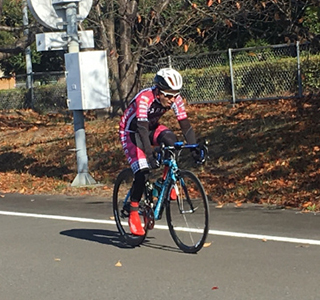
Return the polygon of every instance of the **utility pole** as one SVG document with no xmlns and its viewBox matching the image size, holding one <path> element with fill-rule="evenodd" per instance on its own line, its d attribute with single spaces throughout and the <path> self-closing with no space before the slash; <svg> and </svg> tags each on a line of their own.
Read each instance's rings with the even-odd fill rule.
<svg viewBox="0 0 320 300">
<path fill-rule="evenodd" d="M 26 79 L 27 97 L 26 101 L 27 100 L 25 104 L 27 108 L 33 108 L 33 72 L 32 68 L 31 49 L 29 45 L 25 50 L 26 68 Z M 24 36 L 28 38 L 29 33 L 28 24 L 29 26 L 28 16 L 27 1 L 23 0 L 23 20 L 24 32 Z"/>
<path fill-rule="evenodd" d="M 88 159 L 86 147 L 86 140 L 84 124 L 84 111 L 91 109 L 98 109 L 110 107 L 110 92 L 108 78 L 107 56 L 106 51 L 90 51 L 80 52 L 80 48 L 94 48 L 93 35 L 93 31 L 81 31 L 80 36 L 78 33 L 78 23 L 82 21 L 87 17 L 92 5 L 92 0 L 27 0 L 31 11 L 40 24 L 52 29 L 65 30 L 62 32 L 49 32 L 36 35 L 37 51 L 68 50 L 65 56 L 67 87 L 68 96 L 67 103 L 69 109 L 73 111 L 76 153 L 77 159 L 77 175 L 70 186 L 85 186 L 97 184 L 88 171 Z"/>
<path fill-rule="evenodd" d="M 77 160 L 77 165 L 78 173 L 76 177 L 73 181 L 71 185 L 74 186 L 78 186 L 91 185 L 96 184 L 96 182 L 89 173 L 88 168 L 88 158 L 86 148 L 86 140 L 84 122 L 84 117 L 83 110 L 73 110 L 74 126 L 76 148 Z M 79 44 L 77 26 L 77 4 L 74 2 L 66 4 L 67 34 L 71 40 L 68 45 L 68 53 L 78 53 L 80 48 Z"/>
</svg>

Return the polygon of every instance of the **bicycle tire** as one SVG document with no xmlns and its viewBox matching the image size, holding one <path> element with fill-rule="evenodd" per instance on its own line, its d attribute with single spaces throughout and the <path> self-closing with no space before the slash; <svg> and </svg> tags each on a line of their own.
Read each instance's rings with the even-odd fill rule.
<svg viewBox="0 0 320 300">
<path fill-rule="evenodd" d="M 132 170 L 128 168 L 120 172 L 116 179 L 114 186 L 113 193 L 113 213 L 117 228 L 124 242 L 131 246 L 137 246 L 141 244 L 145 240 L 147 233 L 148 228 L 144 224 L 144 217 L 143 207 L 140 207 L 139 213 L 141 217 L 142 226 L 144 227 L 145 231 L 145 235 L 141 236 L 138 236 L 131 234 L 128 223 L 129 209 L 129 204 L 125 210 L 124 206 L 124 202 L 126 197 L 130 198 L 130 189 L 131 189 L 134 177 Z"/>
<path fill-rule="evenodd" d="M 186 170 L 180 170 L 177 182 L 168 189 L 167 195 L 166 199 L 170 199 L 171 190 L 176 189 L 176 200 L 168 200 L 166 208 L 166 218 L 170 233 L 175 243 L 183 252 L 190 253 L 197 253 L 203 246 L 207 237 L 209 229 L 209 218 L 210 216 L 208 200 L 203 186 L 197 176 L 193 172 Z"/>
</svg>

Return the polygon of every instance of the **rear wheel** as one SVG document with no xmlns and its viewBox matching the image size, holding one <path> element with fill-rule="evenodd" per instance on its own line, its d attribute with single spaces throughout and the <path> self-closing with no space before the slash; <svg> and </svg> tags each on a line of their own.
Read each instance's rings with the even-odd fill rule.
<svg viewBox="0 0 320 300">
<path fill-rule="evenodd" d="M 189 253 L 197 253 L 203 246 L 207 236 L 209 228 L 209 206 L 205 191 L 197 176 L 193 173 L 187 170 L 181 170 L 176 184 L 171 186 L 168 192 L 168 196 L 170 199 L 166 211 L 166 217 L 170 233 L 177 246 L 183 251 Z M 175 191 L 171 192 L 173 188 Z"/>
<path fill-rule="evenodd" d="M 141 244 L 144 240 L 146 236 L 148 228 L 145 225 L 144 219 L 145 220 L 144 204 L 139 205 L 139 213 L 142 225 L 145 230 L 145 236 L 138 236 L 131 234 L 130 229 L 128 224 L 128 220 L 130 211 L 130 192 L 132 185 L 134 177 L 132 170 L 128 168 L 121 171 L 116 180 L 114 185 L 113 196 L 113 211 L 116 224 L 120 234 L 126 243 L 132 246 L 136 246 Z"/>
</svg>

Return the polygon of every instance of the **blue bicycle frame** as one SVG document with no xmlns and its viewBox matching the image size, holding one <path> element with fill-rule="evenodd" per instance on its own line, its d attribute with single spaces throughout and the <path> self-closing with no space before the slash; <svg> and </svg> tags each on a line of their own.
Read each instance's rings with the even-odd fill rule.
<svg viewBox="0 0 320 300">
<path fill-rule="evenodd" d="M 167 166 L 167 173 L 164 179 L 164 180 L 160 194 L 159 194 L 157 203 L 154 212 L 154 216 L 155 220 L 159 220 L 161 216 L 160 212 L 164 202 L 165 198 L 165 194 L 170 187 L 170 185 L 174 184 L 178 179 L 177 176 L 178 166 L 176 160 L 177 159 L 164 159 L 162 163 L 163 165 Z M 198 144 L 186 145 L 185 146 L 183 142 L 177 142 L 173 145 L 175 146 L 170 146 L 164 147 L 164 150 L 173 150 L 185 148 L 195 148 L 199 145 Z M 182 181 L 182 185 L 184 185 L 184 182 Z M 161 159 L 159 156 L 159 160 Z"/>
<path fill-rule="evenodd" d="M 178 180 L 177 176 L 178 166 L 176 160 L 177 159 L 171 158 L 169 159 L 164 159 L 162 162 L 163 165 L 167 167 L 167 173 L 165 176 L 160 193 L 158 196 L 158 200 L 154 210 L 154 219 L 158 221 L 161 217 L 161 209 L 163 206 L 165 198 L 165 194 L 172 184 L 173 184 Z M 188 145 L 187 143 L 185 146 L 183 142 L 177 142 L 172 146 L 167 146 L 162 149 L 163 150 L 176 150 L 184 148 L 195 148 L 199 145 L 197 144 L 192 144 Z M 126 196 L 124 202 L 124 206 L 126 206 L 128 202 L 129 204 L 131 191 L 130 189 Z M 160 162 L 162 153 L 158 153 L 158 159 Z M 184 182 L 182 181 L 182 185 L 184 185 Z"/>
</svg>

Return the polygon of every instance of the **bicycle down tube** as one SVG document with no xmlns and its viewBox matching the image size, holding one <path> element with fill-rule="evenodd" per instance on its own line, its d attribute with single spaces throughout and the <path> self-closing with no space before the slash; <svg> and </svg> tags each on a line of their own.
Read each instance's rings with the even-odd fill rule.
<svg viewBox="0 0 320 300">
<path fill-rule="evenodd" d="M 178 247 L 183 251 L 187 253 L 197 253 L 202 247 L 208 234 L 209 224 L 209 211 L 208 200 L 204 189 L 197 176 L 190 171 L 181 169 L 178 166 L 175 151 L 179 151 L 185 148 L 194 148 L 199 145 L 185 145 L 182 143 L 178 142 L 173 146 L 163 146 L 157 150 L 159 161 L 164 167 L 160 182 L 159 188 L 152 182 L 147 181 L 144 188 L 144 193 L 139 205 L 139 214 L 141 223 L 145 230 L 145 235 L 141 236 L 136 236 L 131 233 L 128 226 L 128 219 L 130 212 L 130 197 L 134 176 L 132 170 L 128 168 L 120 172 L 115 182 L 113 194 L 113 211 L 117 227 L 123 239 L 127 244 L 135 247 L 141 244 L 145 241 L 148 231 L 154 228 L 154 222 L 161 219 L 165 209 L 166 213 L 166 218 L 170 234 Z M 157 202 L 153 205 L 153 197 Z"/>
</svg>

